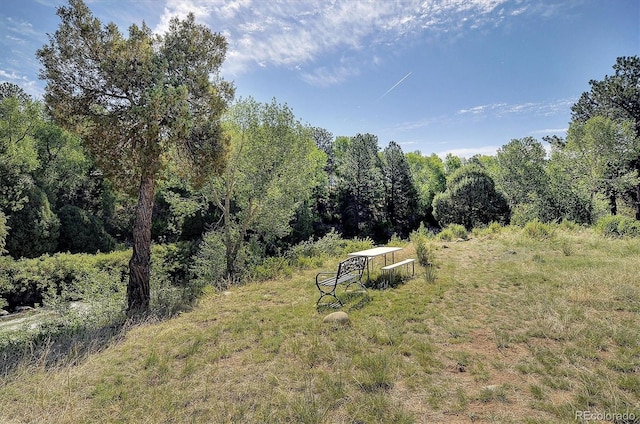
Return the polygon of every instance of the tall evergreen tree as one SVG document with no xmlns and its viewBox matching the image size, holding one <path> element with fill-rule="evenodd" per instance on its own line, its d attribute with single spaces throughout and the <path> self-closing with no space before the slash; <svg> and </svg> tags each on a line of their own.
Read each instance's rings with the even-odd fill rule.
<svg viewBox="0 0 640 424">
<path fill-rule="evenodd" d="M 60 7 L 57 12 L 61 22 L 58 29 L 37 53 L 42 64 L 41 77 L 47 81 L 45 100 L 58 123 L 80 134 L 103 170 L 130 192 L 138 196 L 133 233 L 133 254 L 129 264 L 130 274 L 127 292 L 129 313 L 145 312 L 149 307 L 149 291 L 152 215 L 156 183 L 169 156 L 174 155 L 183 164 L 182 169 L 202 182 L 204 175 L 220 168 L 224 157 L 225 144 L 221 135 L 220 116 L 233 94 L 232 86 L 217 76 L 226 53 L 226 42 L 224 37 L 195 22 L 195 17 L 191 13 L 185 20 L 171 19 L 167 33 L 160 36 L 153 34 L 148 26 L 131 25 L 127 39 L 113 23 L 104 26 L 91 12 L 82 0 L 69 0 L 69 7 Z"/>
<path fill-rule="evenodd" d="M 383 166 L 385 181 L 386 194 L 385 199 L 387 219 L 393 232 L 404 237 L 408 236 L 409 232 L 416 228 L 416 224 L 419 220 L 418 209 L 418 196 L 409 165 L 401 148 L 396 142 L 392 141 L 388 145 L 383 152 Z"/>
<path fill-rule="evenodd" d="M 369 134 L 357 134 L 348 144 L 345 151 L 338 157 L 339 199 L 343 231 L 346 236 L 373 236 L 375 227 L 382 222 L 384 211 L 384 187 L 381 161 L 378 152 L 378 140 L 376 136 Z"/>
</svg>

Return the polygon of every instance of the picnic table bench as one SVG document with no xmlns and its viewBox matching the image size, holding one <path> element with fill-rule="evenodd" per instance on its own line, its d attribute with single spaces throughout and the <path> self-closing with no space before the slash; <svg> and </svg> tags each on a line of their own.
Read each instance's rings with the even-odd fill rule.
<svg viewBox="0 0 640 424">
<path fill-rule="evenodd" d="M 320 306 L 320 302 L 325 296 L 333 297 L 336 301 L 329 306 L 342 306 L 342 301 L 336 296 L 336 289 L 339 284 L 346 284 L 345 291 L 353 284 L 356 284 L 366 291 L 365 287 L 362 283 L 362 277 L 367 261 L 366 257 L 357 257 L 352 257 L 340 262 L 336 272 L 321 272 L 316 275 L 316 285 L 320 292 L 320 297 L 315 305 Z"/>
<path fill-rule="evenodd" d="M 402 266 L 406 266 L 407 271 L 410 263 L 412 267 L 412 276 L 415 275 L 415 259 L 411 258 L 408 258 L 401 261 L 390 264 L 381 268 L 383 272 L 389 273 L 389 284 L 393 284 L 393 277 L 395 269 L 396 269 Z"/>
</svg>

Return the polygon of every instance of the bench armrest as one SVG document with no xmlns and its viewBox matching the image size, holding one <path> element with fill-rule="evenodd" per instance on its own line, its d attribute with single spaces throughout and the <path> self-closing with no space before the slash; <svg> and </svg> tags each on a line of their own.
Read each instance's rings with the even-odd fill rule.
<svg viewBox="0 0 640 424">
<path fill-rule="evenodd" d="M 321 272 L 316 275 L 316 285 L 318 282 L 318 278 L 321 276 L 335 276 L 338 274 L 335 272 Z"/>
</svg>

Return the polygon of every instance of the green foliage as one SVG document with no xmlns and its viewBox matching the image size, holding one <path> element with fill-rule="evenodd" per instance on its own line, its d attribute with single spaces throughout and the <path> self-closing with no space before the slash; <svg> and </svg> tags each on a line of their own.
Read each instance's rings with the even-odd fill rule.
<svg viewBox="0 0 640 424">
<path fill-rule="evenodd" d="M 595 225 L 596 230 L 603 235 L 609 237 L 640 237 L 640 221 L 627 217 L 619 215 L 611 215 L 600 218 Z"/>
<path fill-rule="evenodd" d="M 92 255 L 82 254 L 75 255 L 69 254 L 56 254 L 52 256 L 47 255 L 32 259 L 21 259 L 16 261 L 4 258 L 0 275 L 0 296 L 6 299 L 12 306 L 40 304 L 54 306 L 64 302 L 81 300 L 90 302 L 110 299 L 115 295 L 119 301 L 122 309 L 126 284 L 128 252 L 121 252 L 106 254 Z"/>
<path fill-rule="evenodd" d="M 385 148 L 382 155 L 383 163 L 383 173 L 385 180 L 386 217 L 392 232 L 407 237 L 410 231 L 415 228 L 418 217 L 416 213 L 419 201 L 417 192 L 413 180 L 409 164 L 404 155 L 400 146 L 394 142 L 390 142 L 387 148 Z"/>
<path fill-rule="evenodd" d="M 6 247 L 10 255 L 16 258 L 24 257 L 34 258 L 43 254 L 55 252 L 58 241 L 60 225 L 59 219 L 51 209 L 47 196 L 41 189 L 35 187 L 30 191 L 28 202 L 18 211 L 13 213 L 10 217 L 7 224 L 10 228 L 6 243 Z"/>
<path fill-rule="evenodd" d="M 423 156 L 418 152 L 406 153 L 406 158 L 411 170 L 413 180 L 419 195 L 419 200 L 420 216 L 429 221 L 435 223 L 432 214 L 432 204 L 434 196 L 439 193 L 444 191 L 446 187 L 445 167 L 441 158 L 434 154 L 430 156 Z"/>
<path fill-rule="evenodd" d="M 468 233 L 467 229 L 463 226 L 459 224 L 450 224 L 437 234 L 437 238 L 441 240 L 447 241 L 451 241 L 460 239 L 465 240 L 468 238 Z"/>
<path fill-rule="evenodd" d="M 378 153 L 378 138 L 371 134 L 358 134 L 347 144 L 345 152 L 338 158 L 338 176 L 339 200 L 343 232 L 346 237 L 360 236 L 375 237 L 376 227 L 384 222 L 384 191 L 382 167 L 382 163 Z M 387 238 L 389 234 L 382 234 L 383 238 Z"/>
<path fill-rule="evenodd" d="M 277 256 L 275 257 L 267 257 L 259 264 L 253 267 L 251 271 L 251 278 L 255 281 L 264 281 L 280 277 L 290 277 L 293 272 L 288 260 L 285 257 Z"/>
<path fill-rule="evenodd" d="M 630 121 L 619 123 L 601 116 L 595 116 L 584 122 L 576 121 L 572 122 L 569 128 L 566 145 L 564 151 L 570 158 L 570 165 L 567 170 L 571 179 L 572 184 L 581 187 L 589 196 L 589 211 L 595 211 L 596 193 L 609 197 L 611 210 L 614 215 L 617 211 L 616 198 L 622 194 L 630 191 L 640 183 L 637 173 L 630 165 L 640 154 L 640 138 L 636 137 Z"/>
<path fill-rule="evenodd" d="M 637 141 L 640 141 L 640 57 L 636 56 L 623 57 L 617 58 L 613 67 L 615 74 L 605 76 L 603 80 L 589 80 L 590 91 L 583 93 L 578 101 L 572 107 L 572 124 L 581 125 L 586 123 L 594 117 L 606 117 L 620 124 L 626 121 L 630 123 Z M 636 177 L 640 172 L 640 152 L 636 149 L 635 156 L 625 165 L 620 166 L 620 158 L 615 158 L 615 162 L 607 169 L 608 177 L 615 180 L 617 176 L 626 174 L 630 171 L 636 171 Z M 635 218 L 640 220 L 640 181 L 636 181 L 632 189 L 620 194 L 635 200 Z M 618 193 L 609 189 L 612 204 Z M 605 163 L 608 158 L 602 157 Z M 612 206 L 612 214 L 616 213 Z M 597 151 L 591 153 L 598 155 Z"/>
<path fill-rule="evenodd" d="M 193 259 L 193 264 L 191 270 L 193 277 L 192 284 L 197 287 L 204 287 L 209 285 L 219 290 L 226 289 L 228 281 L 226 277 L 226 251 L 224 242 L 222 238 L 222 233 L 214 230 L 204 234 L 202 240 L 198 246 L 198 250 Z"/>
<path fill-rule="evenodd" d="M 302 269 L 316 267 L 320 267 L 327 258 L 343 257 L 352 252 L 368 249 L 373 247 L 373 241 L 368 238 L 361 239 L 357 238 L 353 239 L 343 239 L 336 231 L 332 231 L 317 240 L 311 238 L 292 247 L 286 252 L 285 256 L 291 266 Z"/>
<path fill-rule="evenodd" d="M 483 169 L 476 165 L 469 165 L 461 168 L 448 177 L 446 191 L 435 196 L 433 203 L 434 214 L 440 225 L 459 224 L 470 230 L 474 227 L 488 224 L 494 221 L 499 222 L 507 222 L 510 212 L 504 196 L 496 191 L 493 181 Z"/>
<path fill-rule="evenodd" d="M 476 227 L 473 230 L 473 234 L 478 237 L 485 236 L 492 237 L 497 235 L 501 233 L 503 229 L 503 226 L 496 222 L 493 222 L 486 226 Z"/>
<path fill-rule="evenodd" d="M 427 267 L 433 264 L 433 255 L 434 249 L 431 243 L 431 234 L 427 232 L 427 231 L 422 223 L 419 228 L 410 234 L 410 240 L 415 249 L 418 263 L 423 267 Z"/>
<path fill-rule="evenodd" d="M 553 225 L 554 224 L 544 223 L 536 219 L 525 224 L 523 228 L 523 234 L 530 238 L 538 240 L 543 240 L 551 238 L 555 235 L 555 229 Z"/>
<path fill-rule="evenodd" d="M 3 91 L 10 96 L 0 98 L 0 209 L 8 216 L 14 211 L 20 210 L 28 198 L 28 193 L 33 185 L 32 173 L 40 165 L 33 136 L 34 130 L 43 121 L 40 104 L 31 100 L 19 87 L 5 83 Z"/>
<path fill-rule="evenodd" d="M 227 259 L 227 274 L 233 276 L 245 270 L 241 256 L 250 238 L 250 233 L 267 242 L 286 236 L 291 232 L 291 221 L 300 205 L 309 198 L 326 160 L 326 155 L 315 146 L 311 130 L 296 120 L 289 106 L 279 104 L 274 100 L 268 104 L 262 104 L 250 98 L 240 100 L 231 107 L 226 115 L 225 129 L 231 141 L 231 150 L 227 166 L 219 177 L 212 179 L 206 189 L 206 194 L 222 215 L 221 224 Z"/>
<path fill-rule="evenodd" d="M 58 251 L 67 251 L 71 253 L 86 253 L 109 252 L 115 248 L 115 241 L 104 229 L 102 222 L 97 218 L 84 210 L 74 206 L 66 205 L 58 213 L 58 217 L 60 221 L 60 236 L 58 240 Z"/>
<path fill-rule="evenodd" d="M 539 209 L 545 198 L 549 189 L 549 178 L 545 170 L 546 164 L 546 152 L 541 143 L 531 137 L 520 139 L 514 139 L 497 151 L 497 169 L 495 180 L 497 188 L 503 192 L 512 209 L 518 209 L 513 214 L 531 216 L 531 220 L 538 216 L 533 214 Z M 521 216 L 516 216 L 516 219 L 521 219 Z M 525 206 L 519 208 L 520 204 Z"/>
</svg>

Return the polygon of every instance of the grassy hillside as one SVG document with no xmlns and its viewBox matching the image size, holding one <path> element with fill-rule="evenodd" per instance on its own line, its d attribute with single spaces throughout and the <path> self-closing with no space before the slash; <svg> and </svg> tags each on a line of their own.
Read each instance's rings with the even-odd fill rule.
<svg viewBox="0 0 640 424">
<path fill-rule="evenodd" d="M 76 423 L 81 422 L 164 423 L 194 422 L 396 423 L 447 422 L 574 422 L 578 411 L 640 416 L 640 240 L 604 239 L 588 231 L 564 231 L 557 227 L 552 235 L 512 229 L 477 236 L 465 242 L 435 242 L 435 282 L 419 267 L 415 278 L 387 291 L 369 290 L 369 296 L 354 296 L 344 306 L 352 321 L 348 325 L 322 324 L 323 315 L 314 310 L 318 292 L 313 283 L 316 270 L 297 272 L 290 278 L 233 288 L 222 294 L 208 294 L 195 310 L 168 321 L 138 325 L 103 350 L 74 365 L 55 369 L 25 368 L 0 384 L 0 422 Z M 326 261 L 322 269 L 329 270 L 336 264 Z"/>
</svg>

